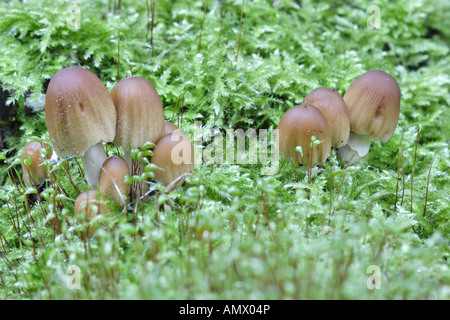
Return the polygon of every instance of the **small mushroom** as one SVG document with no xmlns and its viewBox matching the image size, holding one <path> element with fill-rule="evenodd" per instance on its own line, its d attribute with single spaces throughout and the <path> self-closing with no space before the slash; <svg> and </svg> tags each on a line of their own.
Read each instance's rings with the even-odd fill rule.
<svg viewBox="0 0 450 320">
<path fill-rule="evenodd" d="M 151 160 L 153 164 L 160 168 L 154 171 L 155 177 L 155 181 L 160 182 L 164 185 L 167 186 L 173 181 L 185 173 L 193 172 L 194 168 L 194 151 L 193 146 L 189 138 L 182 134 L 180 130 L 178 129 L 166 135 L 159 139 L 154 150 L 154 154 Z"/>
<path fill-rule="evenodd" d="M 74 211 L 75 215 L 79 221 L 86 222 L 88 223 L 99 214 L 105 213 L 109 211 L 109 208 L 103 202 L 103 198 L 100 192 L 95 189 L 90 189 L 89 191 L 80 193 L 77 198 L 74 205 Z M 95 231 L 95 228 L 88 226 L 86 230 L 83 233 L 83 237 L 85 238 L 90 235 Z M 81 219 L 82 216 L 85 219 Z"/>
<path fill-rule="evenodd" d="M 52 148 L 46 144 L 37 142 L 32 140 L 24 147 L 21 157 L 23 161 L 21 164 L 23 173 L 22 177 L 25 185 L 28 186 L 33 186 L 37 185 L 41 182 L 48 177 L 47 169 L 44 163 L 44 159 L 41 154 L 41 149 L 46 149 L 47 153 L 45 154 L 46 159 L 50 159 L 52 155 Z M 31 163 L 27 164 L 27 157 L 29 157 Z"/>
<path fill-rule="evenodd" d="M 45 111 L 47 127 L 55 152 L 61 157 L 72 155 L 82 158 L 86 179 L 89 185 L 96 187 L 101 167 L 106 158 L 106 154 L 102 142 L 110 142 L 114 140 L 116 129 L 116 110 L 110 95 L 108 91 L 99 78 L 91 72 L 81 67 L 68 67 L 57 72 L 49 83 L 46 96 Z"/>
<path fill-rule="evenodd" d="M 349 87 L 343 98 L 348 108 L 350 116 L 350 136 L 347 144 L 339 149 L 339 155 L 343 158 L 347 165 L 353 164 L 368 153 L 372 139 L 378 140 L 384 142 L 389 141 L 393 134 L 397 125 L 400 109 L 400 89 L 396 80 L 389 74 L 383 71 L 377 70 L 371 70 L 358 77 Z"/>
<path fill-rule="evenodd" d="M 165 121 L 165 133 L 163 134 L 167 134 L 171 133 L 176 130 L 179 129 L 178 127 L 171 122 Z"/>
<path fill-rule="evenodd" d="M 122 147 L 124 151 L 124 157 L 127 162 L 130 169 L 132 168 L 130 149 L 142 147 L 145 143 L 150 142 L 156 143 L 159 138 L 164 135 L 164 114 L 161 100 L 155 88 L 151 82 L 144 78 L 140 77 L 128 77 L 119 81 L 111 91 L 111 96 L 117 111 L 117 124 L 116 135 L 114 142 L 117 147 Z"/>
<path fill-rule="evenodd" d="M 348 111 L 344 101 L 340 93 L 333 89 L 323 87 L 317 88 L 310 92 L 304 99 L 302 103 L 312 105 L 321 111 L 331 129 L 331 145 L 334 147 L 339 148 L 347 143 L 350 131 L 350 120 Z"/>
<path fill-rule="evenodd" d="M 102 195 L 107 195 L 113 198 L 116 203 L 120 205 L 124 205 L 126 198 L 130 192 L 130 185 L 125 182 L 125 176 L 129 174 L 129 168 L 126 162 L 122 157 L 116 156 L 110 156 L 103 164 L 100 173 L 99 179 L 99 183 L 98 188 Z"/>
<path fill-rule="evenodd" d="M 331 130 L 325 118 L 317 108 L 308 104 L 301 104 L 290 109 L 283 115 L 279 122 L 278 128 L 279 140 L 279 151 L 286 159 L 296 161 L 305 166 L 314 167 L 316 163 L 324 162 L 329 156 L 331 148 Z M 322 143 L 316 145 L 311 148 L 313 136 Z M 297 146 L 301 147 L 301 153 L 296 151 Z M 310 150 L 312 154 L 310 159 Z"/>
</svg>

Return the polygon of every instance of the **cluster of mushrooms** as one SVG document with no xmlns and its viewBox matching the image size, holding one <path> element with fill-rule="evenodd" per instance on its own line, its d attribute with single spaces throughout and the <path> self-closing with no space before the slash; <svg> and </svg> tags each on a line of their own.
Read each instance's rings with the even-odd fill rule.
<svg viewBox="0 0 450 320">
<path fill-rule="evenodd" d="M 372 139 L 384 142 L 389 141 L 393 134 L 397 125 L 400 109 L 400 91 L 397 81 L 388 73 L 378 70 L 371 70 L 358 77 L 350 86 L 343 97 L 336 90 L 322 87 L 315 89 L 308 94 L 300 105 L 292 107 L 281 118 L 278 126 L 279 134 L 279 150 L 282 155 L 289 160 L 313 168 L 316 164 L 324 162 L 330 155 L 331 147 L 337 148 L 339 156 L 344 160 L 346 166 L 352 165 L 369 152 Z"/>
<path fill-rule="evenodd" d="M 44 157 L 50 158 L 54 149 L 58 157 L 63 159 L 70 156 L 81 157 L 87 182 L 90 187 L 89 191 L 80 193 L 74 204 L 75 214 L 84 213 L 89 220 L 95 213 L 89 208 L 95 203 L 98 207 L 97 213 L 104 211 L 103 199 L 108 198 L 124 206 L 133 186 L 125 182 L 125 177 L 144 172 L 143 163 L 137 163 L 132 159 L 131 150 L 139 149 L 149 142 L 156 143 L 150 162 L 155 165 L 154 180 L 166 186 L 179 177 L 190 173 L 194 170 L 193 146 L 189 138 L 181 133 L 181 129 L 169 122 L 165 122 L 162 102 L 155 88 L 150 81 L 141 77 L 130 77 L 120 80 L 110 93 L 99 78 L 89 70 L 79 67 L 69 67 L 61 70 L 54 75 L 49 84 L 46 95 L 45 108 L 46 123 L 52 147 L 33 141 L 29 142 L 23 150 L 22 156 L 23 180 L 26 185 L 34 186 L 48 176 L 41 150 L 45 149 Z M 116 156 L 107 157 L 103 143 L 113 143 L 118 148 L 122 148 L 124 156 Z M 182 155 L 183 150 L 188 150 L 189 159 Z M 179 152 L 182 162 L 172 156 Z"/>
<path fill-rule="evenodd" d="M 51 80 L 47 90 L 45 108 L 46 122 L 52 146 L 60 158 L 71 156 L 81 157 L 90 190 L 79 194 L 74 205 L 75 214 L 85 213 L 86 220 L 106 210 L 101 200 L 107 197 L 124 206 L 133 186 L 125 182 L 125 176 L 142 173 L 143 164 L 132 161 L 131 150 L 140 148 L 149 142 L 156 142 L 150 161 L 158 168 L 154 171 L 154 180 L 167 186 L 193 171 L 194 167 L 192 142 L 173 124 L 165 121 L 161 99 L 151 82 L 141 77 L 130 77 L 120 80 L 110 93 L 97 76 L 82 67 L 68 67 L 57 72 Z M 353 164 L 368 153 L 372 139 L 387 142 L 392 136 L 397 125 L 400 109 L 400 89 L 395 79 L 388 73 L 378 70 L 371 70 L 358 77 L 347 90 L 343 97 L 336 90 L 328 88 L 318 88 L 309 93 L 301 104 L 288 110 L 279 121 L 279 151 L 285 158 L 311 168 L 327 159 L 330 155 L 331 147 L 335 147 L 347 166 Z M 41 150 L 45 150 L 44 157 L 50 160 L 53 150 L 51 146 L 32 141 L 24 149 L 22 154 L 23 180 L 26 185 L 34 186 L 48 176 Z M 103 144 L 110 142 L 123 149 L 124 157 L 118 156 L 107 157 Z M 99 207 L 95 214 L 89 204 L 95 204 Z M 173 159 L 176 152 L 183 161 Z M 184 149 L 190 151 L 182 155 Z"/>
</svg>

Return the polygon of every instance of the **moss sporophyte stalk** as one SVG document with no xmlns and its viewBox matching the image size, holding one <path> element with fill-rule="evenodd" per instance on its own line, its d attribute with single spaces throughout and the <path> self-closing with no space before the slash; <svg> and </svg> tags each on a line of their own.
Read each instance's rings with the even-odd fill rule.
<svg viewBox="0 0 450 320">
<path fill-rule="evenodd" d="M 263 175 L 273 175 L 277 173 L 279 168 L 278 135 L 277 130 L 259 129 L 260 130 L 250 129 L 226 129 L 224 132 L 216 128 L 212 128 L 208 129 L 204 128 L 201 121 L 194 121 L 193 135 L 194 157 L 196 165 L 227 164 L 259 164 L 264 165 L 259 172 Z M 172 156 L 176 157 L 178 153 L 174 152 Z"/>
</svg>

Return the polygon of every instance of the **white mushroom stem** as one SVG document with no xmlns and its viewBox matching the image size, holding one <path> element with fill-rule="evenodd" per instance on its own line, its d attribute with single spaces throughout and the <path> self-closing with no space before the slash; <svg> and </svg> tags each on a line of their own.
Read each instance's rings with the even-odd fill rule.
<svg viewBox="0 0 450 320">
<path fill-rule="evenodd" d="M 347 145 L 343 146 L 344 147 L 339 148 L 338 152 L 340 157 L 343 158 L 347 166 L 349 166 L 357 162 L 361 158 L 366 155 L 369 151 L 372 139 L 371 135 L 362 134 L 358 134 L 352 131 L 351 130 Z"/>
<path fill-rule="evenodd" d="M 107 157 L 102 143 L 97 144 L 92 146 L 85 152 L 85 154 L 81 157 L 85 172 L 85 176 L 88 183 L 91 187 L 96 187 L 98 183 L 100 171 L 103 164 Z"/>
</svg>

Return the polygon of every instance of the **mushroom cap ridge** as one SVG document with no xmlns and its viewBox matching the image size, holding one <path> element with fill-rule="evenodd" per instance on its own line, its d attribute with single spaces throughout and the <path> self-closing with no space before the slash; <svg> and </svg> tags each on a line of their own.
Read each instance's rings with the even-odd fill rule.
<svg viewBox="0 0 450 320">
<path fill-rule="evenodd" d="M 279 149 L 281 154 L 289 160 L 294 159 L 305 166 L 309 166 L 309 156 L 312 136 L 315 136 L 317 140 L 324 141 L 312 148 L 313 154 L 311 164 L 313 166 L 318 162 L 324 162 L 329 156 L 331 148 L 331 130 L 322 113 L 314 106 L 307 104 L 302 104 L 293 107 L 286 112 L 281 118 L 278 126 L 279 134 Z M 302 155 L 295 150 L 298 145 L 302 148 Z"/>
<path fill-rule="evenodd" d="M 150 162 L 163 170 L 157 169 L 154 171 L 155 177 L 155 181 L 160 182 L 167 186 L 171 182 L 184 173 L 193 172 L 194 168 L 194 148 L 189 138 L 181 133 L 181 130 L 177 129 L 171 133 L 167 134 L 160 138 L 156 144 L 153 157 Z"/>
<path fill-rule="evenodd" d="M 313 90 L 305 97 L 302 103 L 310 104 L 319 109 L 322 113 L 330 127 L 331 133 L 332 146 L 338 148 L 346 144 L 348 140 L 350 132 L 350 121 L 348 109 L 342 97 L 338 91 L 330 88 L 321 87 Z"/>
<path fill-rule="evenodd" d="M 117 113 L 117 124 L 116 135 L 114 142 L 116 146 L 122 146 L 125 150 L 129 150 L 129 147 L 138 148 L 148 142 L 156 143 L 159 138 L 164 135 L 164 113 L 161 100 L 153 84 L 147 79 L 140 77 L 125 78 L 118 82 L 111 92 L 111 96 L 114 102 Z"/>
<path fill-rule="evenodd" d="M 68 67 L 57 72 L 51 80 L 47 89 L 45 106 L 46 122 L 52 144 L 57 154 L 61 157 L 71 155 L 81 157 L 92 146 L 102 142 L 110 142 L 114 140 L 116 129 L 116 111 L 109 92 L 99 78 L 89 70 L 79 67 Z"/>
<path fill-rule="evenodd" d="M 389 74 L 380 70 L 371 70 L 358 77 L 349 87 L 343 98 L 348 108 L 350 116 L 350 127 L 352 131 L 358 134 L 369 134 L 373 139 L 385 142 L 389 141 L 393 134 L 397 125 L 400 109 L 400 89 L 396 80 Z"/>
</svg>

